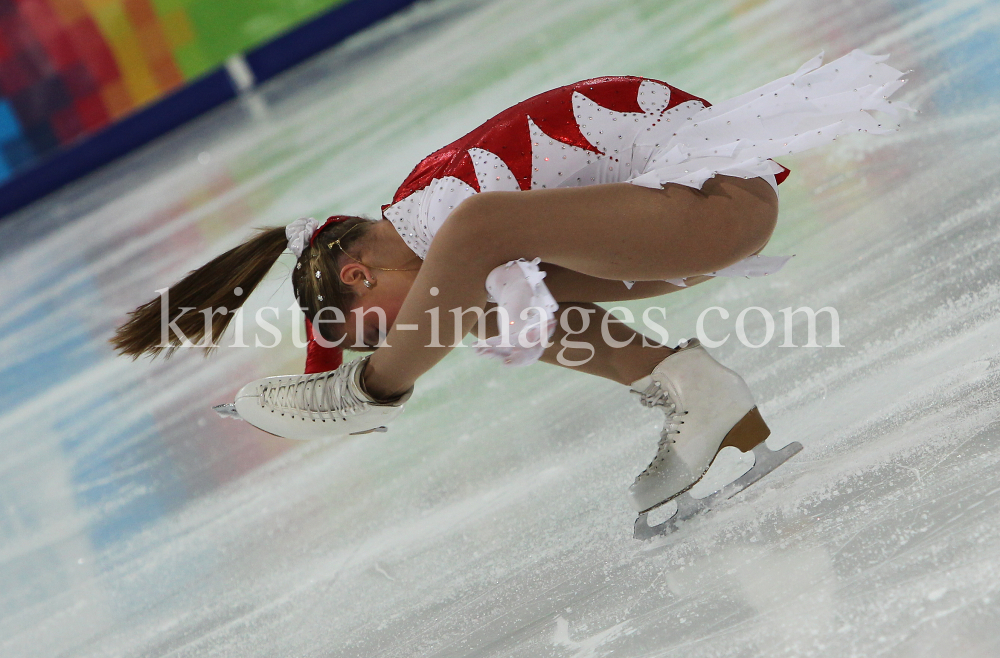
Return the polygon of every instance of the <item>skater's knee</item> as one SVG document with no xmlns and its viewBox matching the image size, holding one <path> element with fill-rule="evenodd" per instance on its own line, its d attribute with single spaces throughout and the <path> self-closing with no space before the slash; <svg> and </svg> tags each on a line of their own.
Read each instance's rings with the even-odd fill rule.
<svg viewBox="0 0 1000 658">
<path fill-rule="evenodd" d="M 487 271 L 499 264 L 516 258 L 507 239 L 502 239 L 502 219 L 505 212 L 504 208 L 509 205 L 507 197 L 517 193 L 507 192 L 489 192 L 474 195 L 462 201 L 456 209 L 450 213 L 444 224 L 435 238 L 435 242 L 446 241 L 450 250 L 459 250 L 475 257 L 478 262 L 487 267 Z"/>
<path fill-rule="evenodd" d="M 738 191 L 732 194 L 731 198 L 741 217 L 741 222 L 747 234 L 747 241 L 755 246 L 755 250 L 761 249 L 768 241 L 776 225 L 778 214 L 778 197 L 770 183 L 760 178 L 741 179 L 737 178 L 731 178 L 726 182 Z"/>
<path fill-rule="evenodd" d="M 758 178 L 748 179 L 746 189 L 753 201 L 748 210 L 748 216 L 751 244 L 755 246 L 753 253 L 757 253 L 767 244 L 776 226 L 779 206 L 777 195 L 768 182 Z"/>
<path fill-rule="evenodd" d="M 727 266 L 760 252 L 768 242 L 775 228 L 778 214 L 778 199 L 769 183 L 759 178 L 747 179 L 719 177 L 723 180 L 714 180 L 709 194 L 715 195 L 721 205 L 723 220 L 718 242 L 717 259 Z"/>
<path fill-rule="evenodd" d="M 761 252 L 766 245 L 773 230 L 773 226 L 769 228 L 765 225 L 751 224 L 734 228 L 725 238 L 718 241 L 714 248 L 709 249 L 708 259 L 710 263 L 709 271 L 713 272 L 726 268 Z"/>
<path fill-rule="evenodd" d="M 491 229 L 496 233 L 496 217 L 503 213 L 502 206 L 506 204 L 506 197 L 509 193 L 486 192 L 477 194 L 463 200 L 449 215 L 445 225 L 451 225 L 454 229 L 474 237 L 489 237 Z"/>
<path fill-rule="evenodd" d="M 748 214 L 745 219 L 745 224 L 742 229 L 744 248 L 740 249 L 739 259 L 747 258 L 762 251 L 769 241 L 775 228 L 777 219 L 777 210 L 771 213 L 765 208 L 759 210 L 755 213 Z"/>
</svg>

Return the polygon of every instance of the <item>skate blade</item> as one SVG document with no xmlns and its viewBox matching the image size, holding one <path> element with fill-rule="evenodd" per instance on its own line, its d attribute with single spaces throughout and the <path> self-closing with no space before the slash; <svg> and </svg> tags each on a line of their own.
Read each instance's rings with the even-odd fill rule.
<svg viewBox="0 0 1000 658">
<path fill-rule="evenodd" d="M 350 433 L 350 436 L 354 436 L 367 434 L 372 433 L 384 433 L 388 431 L 386 426 L 380 426 L 372 429 Z"/>
<path fill-rule="evenodd" d="M 639 514 L 634 527 L 634 539 L 646 540 L 672 533 L 678 529 L 677 524 L 710 509 L 717 503 L 733 496 L 756 482 L 802 450 L 802 444 L 793 442 L 779 450 L 773 451 L 762 442 L 753 448 L 755 462 L 753 467 L 743 475 L 714 493 L 700 499 L 693 498 L 688 491 L 673 499 L 677 504 L 677 510 L 672 516 L 658 525 L 652 526 L 648 524 L 649 511 Z"/>
<path fill-rule="evenodd" d="M 231 418 L 239 420 L 243 420 L 235 408 L 235 403 L 230 403 L 214 406 L 213 409 L 221 418 Z"/>
</svg>

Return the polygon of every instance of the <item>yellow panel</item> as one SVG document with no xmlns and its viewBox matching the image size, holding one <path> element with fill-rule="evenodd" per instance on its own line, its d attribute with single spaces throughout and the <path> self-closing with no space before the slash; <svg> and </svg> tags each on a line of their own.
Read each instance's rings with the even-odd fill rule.
<svg viewBox="0 0 1000 658">
<path fill-rule="evenodd" d="M 87 7 L 91 14 L 101 10 L 111 5 L 116 5 L 121 3 L 121 0 L 83 0 L 83 4 Z"/>
<path fill-rule="evenodd" d="M 134 29 L 117 0 L 84 0 L 91 11 L 95 22 L 100 30 L 113 54 L 121 73 L 122 79 L 136 107 L 158 98 L 162 94 L 148 65 L 145 55 Z"/>
<path fill-rule="evenodd" d="M 187 14 L 186 10 L 182 8 L 178 8 L 160 17 L 160 23 L 162 28 L 171 47 L 175 50 L 194 41 L 194 32 Z"/>
<path fill-rule="evenodd" d="M 122 4 L 122 0 L 80 0 L 86 9 L 87 13 L 93 17 L 95 17 L 99 13 Z"/>
</svg>

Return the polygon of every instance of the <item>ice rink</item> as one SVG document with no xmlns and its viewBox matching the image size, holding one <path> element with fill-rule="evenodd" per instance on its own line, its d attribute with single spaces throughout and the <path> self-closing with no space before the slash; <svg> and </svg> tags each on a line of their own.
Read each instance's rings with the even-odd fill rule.
<svg viewBox="0 0 1000 658">
<path fill-rule="evenodd" d="M 749 656 L 1000 656 L 1000 48 L 1000 6 L 987 0 L 903 1 L 439 0 L 406 12 L 96 174 L 0 222 L 0 651 L 3 657 L 170 657 Z M 782 187 L 781 220 L 766 254 L 797 254 L 781 273 L 767 278 L 718 280 L 649 302 L 666 308 L 671 343 L 693 334 L 699 313 L 717 305 L 705 331 L 727 343 L 712 353 L 747 378 L 771 427 L 774 447 L 800 440 L 805 450 L 761 482 L 663 540 L 636 542 L 625 491 L 654 453 L 662 415 L 645 410 L 618 384 L 545 366 L 506 370 L 461 348 L 421 381 L 406 412 L 388 433 L 304 444 L 278 439 L 210 411 L 252 378 L 301 371 L 304 352 L 286 342 L 276 349 L 223 347 L 207 360 L 193 350 L 156 362 L 116 359 L 106 341 L 127 311 L 260 227 L 343 212 L 375 216 L 417 160 L 531 94 L 587 77 L 620 73 L 657 78 L 716 102 L 788 74 L 823 49 L 830 60 L 855 48 L 893 55 L 888 63 L 913 73 L 897 97 L 919 108 L 898 134 L 841 139 L 832 147 L 781 160 L 793 173 Z M 288 254 L 247 304 L 246 341 L 253 345 L 255 309 L 292 305 Z M 830 321 L 821 315 L 816 347 L 807 347 L 804 316 L 786 336 L 781 308 L 836 308 L 842 347 L 831 347 Z M 759 349 L 745 348 L 736 335 L 735 316 L 752 305 L 775 317 L 775 336 Z M 748 340 L 764 341 L 763 315 L 747 313 Z"/>
</svg>

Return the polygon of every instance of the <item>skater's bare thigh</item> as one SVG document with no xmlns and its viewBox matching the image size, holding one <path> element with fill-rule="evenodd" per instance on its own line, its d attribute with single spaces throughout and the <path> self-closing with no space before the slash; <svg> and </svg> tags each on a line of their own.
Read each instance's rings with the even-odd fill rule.
<svg viewBox="0 0 1000 658">
<path fill-rule="evenodd" d="M 691 277 L 685 280 L 685 286 L 679 286 L 663 281 L 635 281 L 630 288 L 620 280 L 602 279 L 543 262 L 540 267 L 546 274 L 545 282 L 554 298 L 559 302 L 609 302 L 645 299 L 659 296 L 685 289 L 712 278 L 708 276 Z"/>
<path fill-rule="evenodd" d="M 777 198 L 767 181 L 719 176 L 706 182 L 702 191 L 672 184 L 658 190 L 621 183 L 569 189 L 482 193 L 465 201 L 442 228 L 443 247 L 450 242 L 452 248 L 481 250 L 487 260 L 503 262 L 517 258 L 540 257 L 544 262 L 599 279 L 654 281 L 699 275 L 724 268 L 762 249 L 771 235 L 777 218 Z"/>
</svg>

